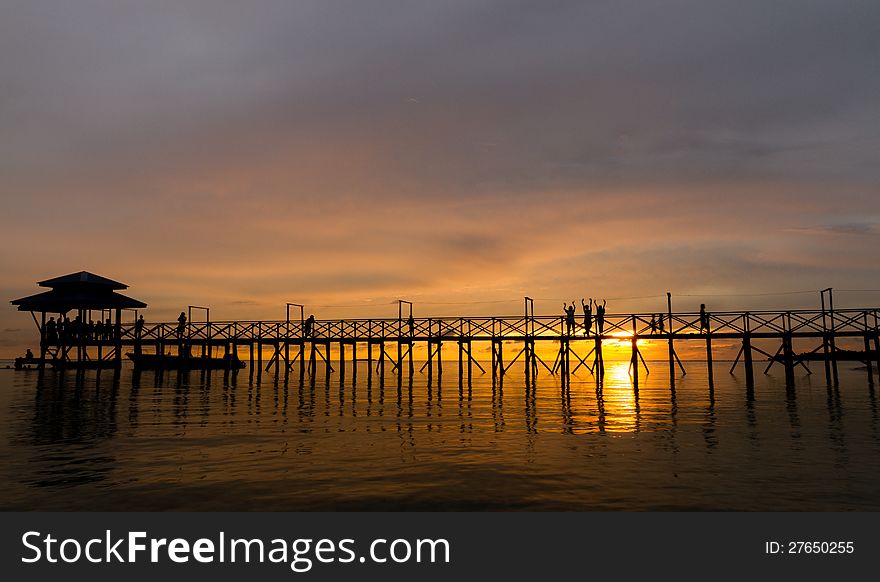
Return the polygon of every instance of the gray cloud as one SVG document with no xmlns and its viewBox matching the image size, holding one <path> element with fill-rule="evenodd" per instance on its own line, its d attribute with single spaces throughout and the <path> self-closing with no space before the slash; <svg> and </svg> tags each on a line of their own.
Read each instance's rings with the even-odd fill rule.
<svg viewBox="0 0 880 582">
<path fill-rule="evenodd" d="M 863 238 L 875 235 L 880 208 L 880 75 L 879 4 L 873 0 L 669 0 L 612 0 L 543 2 L 483 0 L 403 1 L 299 1 L 85 0 L 75 3 L 10 0 L 0 5 L 0 196 L 0 243 L 13 251 L 0 257 L 10 298 L 28 294 L 34 280 L 83 267 L 142 286 L 158 308 L 172 310 L 193 294 L 212 295 L 234 312 L 257 311 L 295 293 L 329 301 L 411 294 L 513 295 L 538 286 L 565 296 L 590 284 L 623 295 L 626 287 L 733 288 L 753 284 L 775 289 L 834 281 L 873 288 L 880 284 L 865 268 L 874 258 Z"/>
</svg>

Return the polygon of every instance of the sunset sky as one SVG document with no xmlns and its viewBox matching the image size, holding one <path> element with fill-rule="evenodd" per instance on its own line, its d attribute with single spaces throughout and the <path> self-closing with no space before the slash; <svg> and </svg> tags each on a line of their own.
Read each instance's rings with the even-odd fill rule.
<svg viewBox="0 0 880 582">
<path fill-rule="evenodd" d="M 6 301 L 36 292 L 35 281 L 83 269 L 131 284 L 130 295 L 149 303 L 148 320 L 171 319 L 188 304 L 211 305 L 213 319 L 282 319 L 286 300 L 306 303 L 318 318 L 393 316 L 398 296 L 416 302 L 416 315 L 519 313 L 525 294 L 539 298 L 538 312 L 559 313 L 562 300 L 609 297 L 609 311 L 660 310 L 670 290 L 679 308 L 813 307 L 817 294 L 747 296 L 835 286 L 840 305 L 880 305 L 880 292 L 843 291 L 880 289 L 880 4 L 875 0 L 767 0 L 425 1 L 77 1 L 5 0 L 0 7 L 0 295 Z M 35 342 L 31 319 L 8 304 L 0 312 L 0 356 Z"/>
</svg>

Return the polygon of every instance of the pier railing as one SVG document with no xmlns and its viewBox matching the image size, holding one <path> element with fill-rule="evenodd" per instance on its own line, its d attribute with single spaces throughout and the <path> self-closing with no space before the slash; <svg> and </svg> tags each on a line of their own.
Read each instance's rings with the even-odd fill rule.
<svg viewBox="0 0 880 582">
<path fill-rule="evenodd" d="M 564 316 L 435 317 L 407 319 L 385 318 L 317 320 L 307 336 L 304 323 L 297 321 L 231 321 L 189 322 L 181 329 L 177 322 L 146 323 L 138 335 L 135 324 L 123 324 L 120 328 L 122 342 L 172 342 L 184 339 L 194 342 L 270 342 L 280 340 L 345 341 L 349 342 L 427 340 L 486 341 L 490 340 L 557 339 L 563 337 L 595 337 L 598 333 L 598 321 L 594 315 L 588 335 L 584 325 L 584 318 L 579 313 L 574 328 L 569 335 Z M 755 338 L 789 335 L 793 337 L 821 337 L 830 333 L 840 337 L 863 335 L 880 331 L 880 308 L 863 309 L 709 312 L 702 318 L 699 312 L 615 314 L 605 314 L 601 338 L 630 337 L 684 338 L 704 335 L 733 338 L 748 335 Z"/>
</svg>

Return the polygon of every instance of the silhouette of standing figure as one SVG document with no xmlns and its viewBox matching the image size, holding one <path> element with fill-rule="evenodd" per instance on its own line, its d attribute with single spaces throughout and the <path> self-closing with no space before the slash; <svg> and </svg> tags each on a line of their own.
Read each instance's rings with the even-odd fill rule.
<svg viewBox="0 0 880 582">
<path fill-rule="evenodd" d="M 45 340 L 47 344 L 53 346 L 58 344 L 58 338 L 57 325 L 54 317 L 50 317 L 49 321 L 46 323 L 45 330 Z"/>
<path fill-rule="evenodd" d="M 650 323 L 650 330 L 651 336 L 655 334 L 657 330 L 657 322 L 656 315 L 651 314 L 653 315 L 652 316 Z"/>
<path fill-rule="evenodd" d="M 701 304 L 700 309 L 699 321 L 700 323 L 700 333 L 704 333 L 708 331 L 709 323 L 709 319 L 705 309 L 705 304 Z"/>
<path fill-rule="evenodd" d="M 589 303 L 585 303 L 582 297 L 581 303 L 584 316 L 584 335 L 589 336 L 592 325 L 592 305 L 593 301 L 591 297 L 589 300 Z"/>
<path fill-rule="evenodd" d="M 304 337 L 311 337 L 313 333 L 314 329 L 315 318 L 313 314 L 309 314 L 311 315 L 305 320 L 304 333 Z"/>
<path fill-rule="evenodd" d="M 414 330 L 415 324 L 414 319 L 412 314 L 411 312 L 407 320 L 407 324 L 409 329 L 409 335 L 412 337 L 414 334 Z"/>
<path fill-rule="evenodd" d="M 664 315 L 659 313 L 658 318 L 658 323 L 659 333 L 662 334 L 665 332 L 664 325 Z"/>
<path fill-rule="evenodd" d="M 596 315 L 598 335 L 602 335 L 604 331 L 605 316 L 606 306 L 606 300 L 603 299 L 602 305 L 598 305 L 598 299 L 596 305 Z"/>
<path fill-rule="evenodd" d="M 187 318 L 185 312 L 182 311 L 179 316 L 177 320 L 178 321 L 178 325 L 176 329 L 177 336 L 182 339 L 186 326 Z"/>
<path fill-rule="evenodd" d="M 143 332 L 144 326 L 144 318 L 142 314 L 136 322 L 134 330 L 136 339 L 140 340 Z"/>
<path fill-rule="evenodd" d="M 566 335 L 571 335 L 575 326 L 575 306 L 573 300 L 570 305 L 564 304 L 565 319 L 566 327 Z"/>
</svg>

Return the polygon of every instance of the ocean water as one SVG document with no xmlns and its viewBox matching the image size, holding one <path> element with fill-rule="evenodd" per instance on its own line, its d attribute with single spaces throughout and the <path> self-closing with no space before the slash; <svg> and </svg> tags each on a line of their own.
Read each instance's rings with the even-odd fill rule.
<svg viewBox="0 0 880 582">
<path fill-rule="evenodd" d="M 521 368 L 513 367 L 500 385 L 480 373 L 460 384 L 455 366 L 446 365 L 441 382 L 416 373 L 412 382 L 387 374 L 384 383 L 361 363 L 355 376 L 333 374 L 328 384 L 320 367 L 315 382 L 266 372 L 258 379 L 241 372 L 136 373 L 131 369 L 59 373 L 0 370 L 0 508 L 8 510 L 880 510 L 880 438 L 877 397 L 863 370 L 842 363 L 840 387 L 827 388 L 820 365 L 810 377 L 798 371 L 796 388 L 787 390 L 780 366 L 768 377 L 757 362 L 755 392 L 747 393 L 741 369 L 730 376 L 728 362 L 715 362 L 715 390 L 708 390 L 706 362 L 686 362 L 688 373 L 671 390 L 666 362 L 651 362 L 651 373 L 633 389 L 625 362 L 610 362 L 602 385 L 582 369 L 564 389 L 559 378 L 545 373 L 529 386 Z"/>
</svg>

